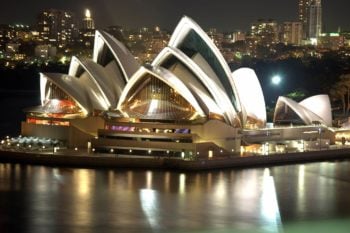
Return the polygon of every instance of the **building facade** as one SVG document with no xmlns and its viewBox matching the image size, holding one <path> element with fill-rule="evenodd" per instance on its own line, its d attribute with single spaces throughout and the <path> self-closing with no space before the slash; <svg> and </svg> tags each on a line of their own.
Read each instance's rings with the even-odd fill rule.
<svg viewBox="0 0 350 233">
<path fill-rule="evenodd" d="M 316 39 L 321 35 L 322 31 L 322 7 L 321 0 L 299 0 L 299 20 L 302 24 L 303 30 L 303 38 L 306 39 Z"/>
<path fill-rule="evenodd" d="M 91 15 L 91 13 L 89 9 L 86 9 L 84 18 L 82 19 L 81 24 L 79 31 L 79 41 L 81 45 L 85 48 L 92 49 L 94 43 L 95 29 L 95 24 L 94 20 Z"/>
<path fill-rule="evenodd" d="M 299 0 L 298 8 L 299 12 L 298 11 L 299 21 L 302 23 L 303 39 L 306 39 L 307 35 L 308 21 L 308 11 L 311 0 Z"/>
<path fill-rule="evenodd" d="M 319 38 L 322 32 L 322 11 L 321 0 L 312 0 L 309 7 L 308 14 L 308 26 L 307 30 L 308 34 L 308 38 Z"/>
<path fill-rule="evenodd" d="M 68 11 L 53 9 L 48 9 L 39 13 L 37 19 L 37 27 L 40 37 L 40 41 L 44 44 L 50 44 L 58 47 L 63 48 L 72 44 L 75 40 L 77 36 L 77 31 L 78 33 L 77 26 L 75 16 L 72 12 Z"/>
<path fill-rule="evenodd" d="M 274 44 L 278 42 L 278 26 L 277 21 L 270 19 L 267 20 L 263 19 L 259 19 L 259 20 L 253 23 L 251 27 L 251 35 L 254 40 L 256 44 L 262 44 L 268 47 L 273 44 Z"/>
<path fill-rule="evenodd" d="M 282 37 L 281 41 L 286 44 L 299 45 L 301 45 L 303 36 L 302 34 L 303 30 L 302 31 L 303 25 L 301 22 L 284 22 L 282 26 Z"/>
<path fill-rule="evenodd" d="M 322 48 L 333 50 L 338 50 L 342 48 L 347 45 L 346 44 L 345 37 L 339 33 L 322 33 L 319 38 L 319 41 L 318 46 Z"/>
<path fill-rule="evenodd" d="M 244 32 L 240 31 L 235 31 L 237 32 L 232 33 L 232 41 L 233 43 L 239 41 L 245 41 L 246 39 L 246 34 Z"/>
</svg>

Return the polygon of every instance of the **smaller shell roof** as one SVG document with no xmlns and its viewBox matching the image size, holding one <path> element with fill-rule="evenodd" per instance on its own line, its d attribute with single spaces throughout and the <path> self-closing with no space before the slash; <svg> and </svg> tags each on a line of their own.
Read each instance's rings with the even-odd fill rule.
<svg viewBox="0 0 350 233">
<path fill-rule="evenodd" d="M 316 98 L 310 97 L 311 99 L 306 101 L 303 103 L 301 101 L 301 104 L 291 99 L 286 97 L 280 96 L 276 104 L 276 110 L 281 104 L 285 104 L 293 110 L 295 114 L 297 114 L 303 122 L 307 125 L 313 124 L 315 122 L 319 122 L 325 125 L 330 126 L 331 126 L 331 122 L 327 122 L 327 120 L 322 117 L 329 115 L 327 113 L 323 113 L 320 115 L 317 114 L 312 111 L 313 107 L 310 110 L 308 107 L 310 103 L 315 103 L 314 101 L 316 100 L 316 103 L 321 101 L 325 101 L 328 99 L 324 97 L 321 98 L 317 97 Z M 277 116 L 275 110 L 274 121 L 275 123 L 276 121 Z M 327 110 L 331 111 L 330 109 Z"/>
</svg>

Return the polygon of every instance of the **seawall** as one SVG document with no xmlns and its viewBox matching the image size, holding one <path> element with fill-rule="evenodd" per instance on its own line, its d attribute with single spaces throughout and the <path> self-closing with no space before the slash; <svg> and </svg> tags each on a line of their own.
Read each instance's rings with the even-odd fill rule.
<svg viewBox="0 0 350 233">
<path fill-rule="evenodd" d="M 299 153 L 276 154 L 265 156 L 259 155 L 255 156 L 237 157 L 232 157 L 203 160 L 186 160 L 162 157 L 139 157 L 135 158 L 131 157 L 115 156 L 99 154 L 88 155 L 80 154 L 76 154 L 73 152 L 53 155 L 48 153 L 20 152 L 14 151 L 8 151 L 0 150 L 0 162 L 29 164 L 53 166 L 78 167 L 105 168 L 131 168 L 154 169 L 170 169 L 190 171 L 231 168 L 242 168 L 262 166 L 266 167 L 271 166 L 278 165 L 302 163 L 344 159 L 350 159 L 350 147 L 343 149 L 336 149 L 330 150 L 314 151 Z"/>
</svg>

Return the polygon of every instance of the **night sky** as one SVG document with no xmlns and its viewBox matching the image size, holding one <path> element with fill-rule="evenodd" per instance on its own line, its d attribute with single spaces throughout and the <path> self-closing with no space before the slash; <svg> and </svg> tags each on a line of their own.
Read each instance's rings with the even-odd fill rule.
<svg viewBox="0 0 350 233">
<path fill-rule="evenodd" d="M 158 25 L 171 31 L 183 14 L 192 18 L 196 21 L 204 28 L 215 27 L 224 31 L 231 31 L 239 29 L 244 30 L 248 30 L 250 23 L 259 18 L 273 18 L 280 22 L 290 20 L 296 20 L 298 12 L 297 8 L 298 4 L 298 0 L 55 0 L 17 0 L 9 1 L 1 0 L 0 23 L 17 23 L 34 24 L 36 20 L 36 16 L 39 11 L 46 8 L 68 9 L 82 15 L 85 8 L 89 8 L 96 21 L 97 27 L 103 27 L 111 25 L 118 25 L 130 28 L 137 28 L 141 26 L 153 26 Z M 324 26 L 323 30 L 327 32 L 336 31 L 339 26 L 343 29 L 350 30 L 350 18 L 349 14 L 350 4 L 350 0 L 323 0 L 323 20 Z"/>
</svg>

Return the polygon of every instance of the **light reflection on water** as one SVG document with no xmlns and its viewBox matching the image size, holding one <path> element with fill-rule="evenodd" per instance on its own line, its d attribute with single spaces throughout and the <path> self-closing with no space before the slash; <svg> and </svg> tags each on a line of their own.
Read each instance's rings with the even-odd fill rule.
<svg viewBox="0 0 350 233">
<path fill-rule="evenodd" d="M 323 230 L 332 225 L 345 229 L 350 229 L 350 161 L 333 163 L 320 163 L 264 168 L 185 173 L 181 172 L 132 170 L 108 170 L 53 168 L 38 166 L 0 164 L 0 232 L 203 232 L 302 232 L 311 226 Z M 334 227 L 331 232 L 339 232 Z"/>
</svg>

